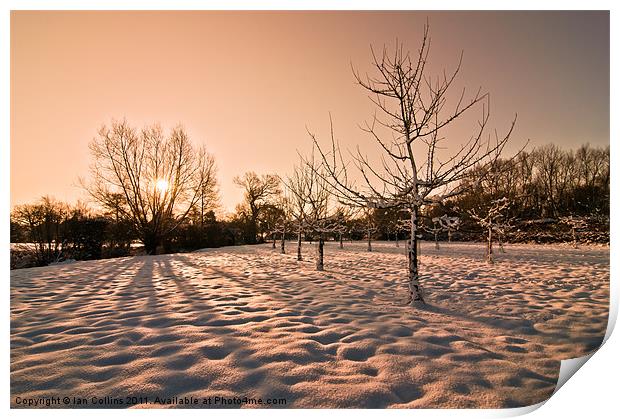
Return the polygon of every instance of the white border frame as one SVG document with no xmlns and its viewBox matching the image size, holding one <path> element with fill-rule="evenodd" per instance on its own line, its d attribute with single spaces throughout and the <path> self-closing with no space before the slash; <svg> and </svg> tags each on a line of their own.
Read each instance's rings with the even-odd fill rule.
<svg viewBox="0 0 620 419">
<path fill-rule="evenodd" d="M 306 1 L 264 1 L 234 0 L 215 2 L 188 0 L 169 1 L 165 0 L 140 1 L 136 0 L 83 1 L 69 0 L 48 1 L 40 0 L 8 1 L 3 3 L 0 18 L 0 78 L 1 107 L 0 122 L 2 135 L 0 143 L 0 186 L 5 192 L 0 207 L 1 233 L 0 257 L 4 262 L 4 291 L 2 296 L 5 315 L 1 324 L 5 344 L 2 353 L 1 370 L 3 379 L 1 385 L 3 410 L 9 410 L 9 380 L 10 376 L 9 337 L 10 333 L 9 262 L 10 155 L 10 10 L 202 10 L 279 10 L 462 10 L 465 6 L 471 10 L 610 10 L 610 76 L 610 115 L 614 115 L 618 101 L 618 85 L 613 75 L 617 73 L 618 18 L 615 9 L 618 2 L 593 0 L 587 2 L 569 1 L 503 1 L 475 0 L 466 2 L 454 0 L 425 2 L 396 0 L 370 1 L 328 1 L 324 0 Z M 618 408 L 616 378 L 619 371 L 616 353 L 619 345 L 617 336 L 612 336 L 588 362 L 587 366 L 577 373 L 577 377 L 569 380 L 548 402 L 528 408 L 479 410 L 315 410 L 267 409 L 255 410 L 251 413 L 259 418 L 286 417 L 293 415 L 304 417 L 335 414 L 358 419 L 372 416 L 448 418 L 457 415 L 463 417 L 506 417 L 519 415 L 536 410 L 530 417 L 582 417 L 586 415 L 606 417 Z M 14 410 L 7 412 L 14 417 L 31 417 L 43 414 L 51 418 L 88 416 L 105 418 L 112 413 L 108 410 Z M 172 414 L 198 418 L 213 415 L 213 410 L 184 411 L 186 410 L 161 410 L 119 411 L 113 415 L 134 415 L 138 417 L 168 417 Z M 617 155 L 611 138 L 618 138 L 618 123 L 610 117 L 611 175 L 611 215 L 616 207 L 617 188 L 615 182 L 617 171 Z M 611 262 L 611 285 L 610 320 L 606 337 L 609 338 L 618 315 L 617 265 Z M 618 242 L 615 219 L 611 218 L 611 259 L 613 262 Z M 249 412 L 217 410 L 217 416 L 236 417 Z"/>
</svg>

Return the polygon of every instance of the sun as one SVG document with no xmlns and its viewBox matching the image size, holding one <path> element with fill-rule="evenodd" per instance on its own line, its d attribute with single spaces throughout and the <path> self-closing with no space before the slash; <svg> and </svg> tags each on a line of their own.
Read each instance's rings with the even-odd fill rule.
<svg viewBox="0 0 620 419">
<path fill-rule="evenodd" d="M 164 193 L 168 190 L 169 184 L 167 180 L 163 179 L 158 179 L 156 182 L 155 186 L 158 191 L 163 194 Z"/>
</svg>

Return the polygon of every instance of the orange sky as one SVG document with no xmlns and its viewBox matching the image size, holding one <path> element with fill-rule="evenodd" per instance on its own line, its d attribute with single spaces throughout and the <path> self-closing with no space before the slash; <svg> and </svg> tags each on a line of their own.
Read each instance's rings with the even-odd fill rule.
<svg viewBox="0 0 620 419">
<path fill-rule="evenodd" d="M 372 115 L 372 106 L 361 89 L 354 84 L 350 64 L 363 71 L 369 67 L 369 45 L 393 44 L 396 37 L 415 51 L 425 19 L 431 23 L 431 74 L 455 65 L 461 50 L 465 52 L 463 67 L 455 92 L 466 86 L 473 91 L 481 86 L 492 94 L 492 126 L 505 131 L 514 113 L 520 114 L 510 150 L 516 150 L 529 137 L 533 146 L 553 142 L 568 148 L 588 142 L 594 145 L 609 145 L 609 13 L 601 12 L 11 12 L 11 205 L 30 202 L 46 194 L 71 202 L 87 196 L 77 185 L 78 176 L 88 176 L 88 144 L 101 124 L 124 117 L 136 127 L 156 121 L 167 127 L 182 123 L 196 144 L 204 143 L 216 159 L 223 207 L 231 211 L 243 196 L 233 184 L 231 178 L 248 170 L 286 174 L 297 160 L 297 150 L 304 152 L 310 148 L 306 125 L 327 141 L 328 112 L 332 112 L 338 137 L 345 146 L 359 144 L 369 152 L 376 150 L 356 126 Z M 455 138 L 469 136 L 474 119 L 450 132 Z"/>
</svg>

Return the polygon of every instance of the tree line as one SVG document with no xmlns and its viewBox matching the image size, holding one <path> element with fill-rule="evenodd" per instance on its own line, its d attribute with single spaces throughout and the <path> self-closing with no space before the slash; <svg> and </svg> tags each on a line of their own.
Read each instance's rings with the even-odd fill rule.
<svg viewBox="0 0 620 419">
<path fill-rule="evenodd" d="M 585 220 L 580 227 L 581 231 L 591 235 L 598 232 L 593 241 L 608 241 L 610 188 L 609 147 L 597 148 L 585 144 L 576 150 L 565 150 L 551 144 L 520 153 L 513 159 L 498 159 L 493 170 L 481 178 L 478 169 L 474 168 L 462 182 L 465 193 L 441 205 L 428 205 L 422 212 L 421 235 L 428 240 L 442 239 L 469 240 L 485 239 L 486 232 L 471 215 L 472 211 L 489 207 L 494 200 L 504 198 L 511 204 L 506 206 L 505 218 L 513 221 L 514 227 L 506 239 L 512 241 L 566 241 L 574 238 L 572 228 L 561 220 L 567 216 Z M 200 248 L 271 242 L 282 247 L 282 239 L 299 241 L 298 258 L 301 259 L 301 240 L 319 240 L 322 229 L 325 239 L 339 241 L 366 239 L 371 250 L 371 240 L 391 240 L 396 244 L 409 238 L 405 215 L 400 209 L 378 208 L 357 209 L 335 203 L 328 205 L 329 193 L 327 185 L 315 172 L 319 165 L 309 167 L 302 161 L 286 179 L 276 175 L 248 172 L 234 179 L 234 183 L 244 191 L 244 199 L 230 216 L 218 220 L 215 212 L 219 201 L 215 173 L 182 219 L 171 231 L 162 231 L 161 242 L 150 253 L 188 251 Z M 132 255 L 132 246 L 142 241 L 146 235 L 131 219 L 129 210 L 120 194 L 106 195 L 104 210 L 96 211 L 81 201 L 73 206 L 44 196 L 37 203 L 16 206 L 11 213 L 10 243 L 29 243 L 25 265 L 41 266 L 66 259 L 85 260 Z M 458 225 L 451 229 L 441 225 L 441 217 L 458 219 Z M 333 214 L 327 214 L 330 205 L 334 207 Z M 209 161 L 215 172 L 214 159 Z"/>
<path fill-rule="evenodd" d="M 564 150 L 553 144 L 549 144 L 535 149 L 530 152 L 523 151 L 513 159 L 498 159 L 485 175 L 473 169 L 466 181 L 467 192 L 455 200 L 455 204 L 464 207 L 475 207 L 485 201 L 505 197 L 512 203 L 509 209 L 510 215 L 522 219 L 542 219 L 573 215 L 585 216 L 602 215 L 609 213 L 610 189 L 610 147 L 594 148 L 586 144 L 575 150 Z"/>
<path fill-rule="evenodd" d="M 521 240 L 536 240 L 537 233 L 548 233 L 545 241 L 562 241 L 561 235 L 555 237 L 551 235 L 554 229 L 567 230 L 561 228 L 563 218 L 570 217 L 582 219 L 591 229 L 608 234 L 596 241 L 608 241 L 610 197 L 610 147 L 593 147 L 588 144 L 583 145 L 576 150 L 564 150 L 553 144 L 548 144 L 529 151 L 522 151 L 511 159 L 498 159 L 486 173 L 474 168 L 462 182 L 465 192 L 456 198 L 429 209 L 431 215 L 446 213 L 455 215 L 461 214 L 465 223 L 463 231 L 468 231 L 476 228 L 470 215 L 472 211 L 486 211 L 494 200 L 505 199 L 510 203 L 505 208 L 504 217 L 511 220 L 515 227 L 512 236 Z M 521 230 L 522 234 L 520 238 L 516 230 Z"/>
</svg>

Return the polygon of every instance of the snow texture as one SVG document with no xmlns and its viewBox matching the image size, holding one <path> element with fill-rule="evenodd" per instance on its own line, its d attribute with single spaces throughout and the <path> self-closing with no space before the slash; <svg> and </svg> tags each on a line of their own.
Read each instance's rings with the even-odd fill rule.
<svg viewBox="0 0 620 419">
<path fill-rule="evenodd" d="M 406 250 L 391 243 L 376 243 L 373 254 L 366 253 L 366 243 L 346 244 L 342 250 L 336 241 L 325 244 L 325 272 L 316 272 L 311 247 L 304 242 L 304 261 L 298 262 L 294 254 L 281 254 L 269 244 L 216 249 L 196 253 L 123 258 L 11 271 L 11 397 L 39 397 L 65 393 L 82 397 L 103 396 L 206 396 L 287 398 L 287 407 L 373 408 L 436 407 L 514 407 L 534 404 L 550 397 L 555 388 L 561 359 L 578 357 L 593 351 L 602 341 L 607 324 L 609 289 L 609 247 L 585 246 L 575 250 L 567 246 L 509 245 L 492 266 L 484 263 L 484 244 L 446 243 L 437 251 L 431 243 L 423 243 L 420 267 L 428 306 L 406 307 L 407 271 Z"/>
</svg>

